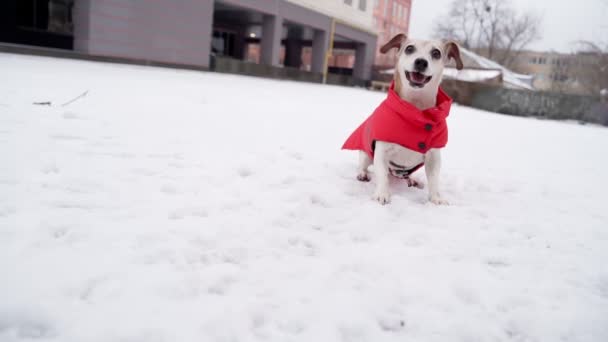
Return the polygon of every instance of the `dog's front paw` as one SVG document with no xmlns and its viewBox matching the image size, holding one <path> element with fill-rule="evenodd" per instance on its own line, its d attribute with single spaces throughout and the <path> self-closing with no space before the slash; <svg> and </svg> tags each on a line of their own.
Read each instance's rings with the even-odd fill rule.
<svg viewBox="0 0 608 342">
<path fill-rule="evenodd" d="M 390 194 L 387 192 L 379 191 L 375 191 L 377 192 L 373 195 L 373 199 L 377 201 L 381 204 L 384 205 L 390 203 Z"/>
<path fill-rule="evenodd" d="M 366 173 L 361 173 L 357 175 L 357 180 L 363 182 L 369 182 L 371 180 L 368 174 Z"/>
<path fill-rule="evenodd" d="M 424 189 L 424 183 L 416 179 L 412 178 L 406 178 L 406 181 L 408 185 L 408 187 L 414 187 L 420 189 Z"/>
<path fill-rule="evenodd" d="M 429 197 L 429 201 L 434 204 L 437 205 L 449 205 L 449 202 L 438 195 L 432 195 Z"/>
</svg>

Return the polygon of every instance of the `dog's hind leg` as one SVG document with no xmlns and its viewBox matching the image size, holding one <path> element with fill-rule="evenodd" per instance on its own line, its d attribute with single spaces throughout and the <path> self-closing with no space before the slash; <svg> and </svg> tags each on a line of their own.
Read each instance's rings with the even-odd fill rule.
<svg viewBox="0 0 608 342">
<path fill-rule="evenodd" d="M 372 164 L 372 160 L 369 157 L 367 153 L 363 151 L 359 151 L 359 159 L 358 172 L 357 179 L 360 181 L 365 182 L 369 182 L 370 178 L 368 172 L 368 167 Z"/>
</svg>

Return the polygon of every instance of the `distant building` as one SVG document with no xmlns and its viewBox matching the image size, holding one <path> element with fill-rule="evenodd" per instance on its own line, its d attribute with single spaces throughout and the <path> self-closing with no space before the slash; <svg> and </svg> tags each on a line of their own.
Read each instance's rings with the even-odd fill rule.
<svg viewBox="0 0 608 342">
<path fill-rule="evenodd" d="M 585 78 L 585 73 L 576 72 L 582 68 L 591 71 L 597 69 L 598 65 L 597 54 L 579 53 L 573 54 L 569 53 L 522 51 L 515 61 L 513 69 L 519 72 L 530 74 L 534 77 L 533 83 L 534 87 L 540 90 L 561 92 L 579 94 L 586 93 L 589 87 L 585 87 L 585 83 L 592 81 Z"/>
<path fill-rule="evenodd" d="M 370 1 L 358 0 L 346 0 L 342 1 L 360 9 L 364 7 L 369 13 L 369 18 L 372 30 L 377 33 L 377 47 L 375 51 L 375 57 L 374 70 L 381 70 L 394 67 L 396 61 L 396 56 L 394 52 L 383 54 L 379 53 L 379 47 L 386 43 L 394 36 L 400 33 L 408 35 L 409 29 L 412 0 L 376 0 Z M 334 50 L 329 65 L 337 69 L 352 68 L 354 64 L 355 58 L 352 49 L 343 49 L 338 45 Z"/>
<path fill-rule="evenodd" d="M 370 0 L 183 0 L 129 1 L 107 0 L 2 0 L 0 4 L 0 42 L 50 47 L 73 50 L 86 55 L 112 57 L 195 66 L 204 68 L 209 67 L 212 56 L 255 62 L 274 67 L 292 67 L 318 74 L 323 71 L 333 22 L 335 18 L 335 52 L 331 63 L 348 67 L 348 72 L 357 79 L 370 80 L 376 49 L 377 37 L 373 23 L 373 8 Z M 348 51 L 351 56 L 343 57 L 342 51 Z"/>
<path fill-rule="evenodd" d="M 374 27 L 378 33 L 378 47 L 382 46 L 394 36 L 400 33 L 408 35 L 410 22 L 412 0 L 374 0 L 373 19 L 374 23 Z M 393 67 L 396 62 L 396 55 L 393 53 L 381 54 L 377 48 L 375 62 L 376 67 Z"/>
<path fill-rule="evenodd" d="M 564 87 L 570 81 L 565 68 L 571 63 L 571 55 L 552 52 L 544 52 L 522 51 L 513 64 L 513 68 L 520 72 L 530 74 L 534 77 L 533 83 L 535 87 L 540 90 L 552 90 L 558 87 Z"/>
</svg>

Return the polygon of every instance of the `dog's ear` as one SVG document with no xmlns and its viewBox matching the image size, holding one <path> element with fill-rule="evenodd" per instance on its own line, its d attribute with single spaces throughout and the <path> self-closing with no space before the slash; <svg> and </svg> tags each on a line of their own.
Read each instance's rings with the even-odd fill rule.
<svg viewBox="0 0 608 342">
<path fill-rule="evenodd" d="M 455 59 L 457 71 L 458 70 L 462 70 L 464 66 L 461 58 L 459 46 L 453 41 L 449 41 L 445 43 L 445 52 L 449 60 L 449 58 Z"/>
<path fill-rule="evenodd" d="M 405 34 L 400 33 L 400 34 L 395 35 L 390 41 L 385 44 L 380 48 L 380 53 L 385 54 L 393 48 L 397 48 L 398 49 L 400 48 L 402 43 L 406 41 L 407 37 Z"/>
</svg>

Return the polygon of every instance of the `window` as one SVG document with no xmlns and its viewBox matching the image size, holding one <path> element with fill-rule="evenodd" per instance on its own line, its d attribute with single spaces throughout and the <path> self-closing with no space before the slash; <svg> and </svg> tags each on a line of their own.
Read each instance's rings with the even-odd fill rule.
<svg viewBox="0 0 608 342">
<path fill-rule="evenodd" d="M 351 6 L 352 6 L 352 0 L 344 0 L 344 4 Z"/>
<path fill-rule="evenodd" d="M 556 73 L 551 75 L 551 79 L 556 82 L 564 82 L 568 80 L 568 79 L 567 75 L 563 74 Z"/>
<path fill-rule="evenodd" d="M 365 0 L 359 0 L 359 10 L 364 11 L 365 13 L 367 5 L 367 1 Z"/>
<path fill-rule="evenodd" d="M 235 56 L 235 49 L 236 33 L 232 32 L 220 30 L 214 30 L 212 40 L 212 52 L 218 55 L 223 56 Z"/>
<path fill-rule="evenodd" d="M 73 34 L 72 11 L 74 0 L 21 0 L 17 2 L 17 23 L 18 27 L 57 33 L 69 35 Z"/>
</svg>

